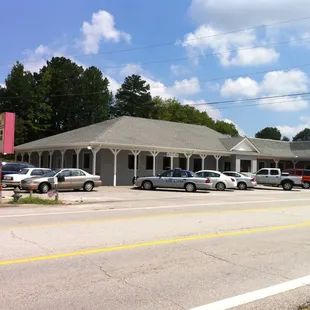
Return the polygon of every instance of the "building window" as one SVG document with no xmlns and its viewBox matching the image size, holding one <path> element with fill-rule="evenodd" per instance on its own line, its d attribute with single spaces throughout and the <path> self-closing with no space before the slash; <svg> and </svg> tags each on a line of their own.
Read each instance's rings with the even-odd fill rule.
<svg viewBox="0 0 310 310">
<path fill-rule="evenodd" d="M 40 167 L 43 167 L 44 165 L 44 157 L 41 153 L 40 160 Z"/>
<path fill-rule="evenodd" d="M 72 157 L 72 168 L 77 168 L 77 154 L 73 154 Z"/>
<path fill-rule="evenodd" d="M 171 164 L 170 157 L 163 157 L 163 170 L 167 170 L 171 169 Z"/>
<path fill-rule="evenodd" d="M 179 168 L 184 169 L 184 170 L 187 169 L 187 159 L 184 157 L 180 157 L 179 160 Z"/>
<path fill-rule="evenodd" d="M 146 170 L 153 170 L 153 156 L 146 156 Z"/>
<path fill-rule="evenodd" d="M 89 169 L 90 167 L 90 155 L 89 153 L 85 153 L 84 155 L 84 159 L 83 163 L 84 165 L 84 169 Z"/>
<path fill-rule="evenodd" d="M 198 171 L 202 169 L 202 159 L 200 158 L 194 158 L 194 171 Z"/>
<path fill-rule="evenodd" d="M 259 169 L 258 167 L 259 170 L 265 168 L 265 162 L 259 162 Z"/>
<path fill-rule="evenodd" d="M 225 162 L 224 165 L 224 171 L 231 171 L 231 162 Z"/>
<path fill-rule="evenodd" d="M 134 157 L 136 157 L 132 154 L 128 154 L 128 169 L 133 170 L 134 170 Z M 141 156 L 137 155 L 137 171 L 139 168 L 139 157 Z"/>
</svg>

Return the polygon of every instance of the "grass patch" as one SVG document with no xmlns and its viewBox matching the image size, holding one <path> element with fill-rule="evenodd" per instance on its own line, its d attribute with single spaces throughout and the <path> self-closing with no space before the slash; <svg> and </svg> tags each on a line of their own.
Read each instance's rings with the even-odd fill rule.
<svg viewBox="0 0 310 310">
<path fill-rule="evenodd" d="M 23 197 L 25 198 L 20 198 L 19 201 L 15 202 L 13 200 L 8 203 L 13 204 L 30 204 L 47 205 L 54 205 L 63 204 L 63 202 L 59 200 L 57 201 L 53 199 L 45 199 L 38 197 Z"/>
</svg>

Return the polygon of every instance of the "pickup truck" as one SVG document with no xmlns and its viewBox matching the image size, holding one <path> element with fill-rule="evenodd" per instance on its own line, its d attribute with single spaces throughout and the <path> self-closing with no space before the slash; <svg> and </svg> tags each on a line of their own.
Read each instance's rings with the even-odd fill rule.
<svg viewBox="0 0 310 310">
<path fill-rule="evenodd" d="M 275 186 L 281 186 L 285 190 L 291 190 L 295 186 L 302 186 L 302 181 L 301 176 L 291 176 L 287 173 L 281 173 L 281 170 L 276 168 L 264 168 L 255 173 L 255 177 L 257 184 Z"/>
</svg>

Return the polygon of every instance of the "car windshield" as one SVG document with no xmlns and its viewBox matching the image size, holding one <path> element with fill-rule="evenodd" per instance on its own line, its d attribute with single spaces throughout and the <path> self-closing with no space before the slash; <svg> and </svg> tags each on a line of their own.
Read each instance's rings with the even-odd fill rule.
<svg viewBox="0 0 310 310">
<path fill-rule="evenodd" d="M 49 171 L 43 174 L 42 177 L 53 177 L 60 171 L 58 170 L 51 170 L 53 171 Z"/>
<path fill-rule="evenodd" d="M 18 174 L 22 174 L 26 175 L 28 173 L 29 169 L 20 169 L 22 170 L 18 171 Z"/>
</svg>

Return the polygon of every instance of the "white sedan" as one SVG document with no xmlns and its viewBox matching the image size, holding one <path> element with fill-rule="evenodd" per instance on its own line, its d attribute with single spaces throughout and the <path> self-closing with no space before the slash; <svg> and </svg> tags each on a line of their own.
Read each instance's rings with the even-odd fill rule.
<svg viewBox="0 0 310 310">
<path fill-rule="evenodd" d="M 5 187 L 20 187 L 21 181 L 27 178 L 36 177 L 41 176 L 50 171 L 51 171 L 51 169 L 45 168 L 23 168 L 18 172 L 14 174 L 10 174 L 4 175 L 3 180 L 2 182 Z"/>
<path fill-rule="evenodd" d="M 212 170 L 202 170 L 195 173 L 198 177 L 209 178 L 212 184 L 212 187 L 220 191 L 224 191 L 226 189 L 235 189 L 237 186 L 237 182 L 235 178 L 234 177 L 230 177 L 220 172 Z"/>
</svg>

